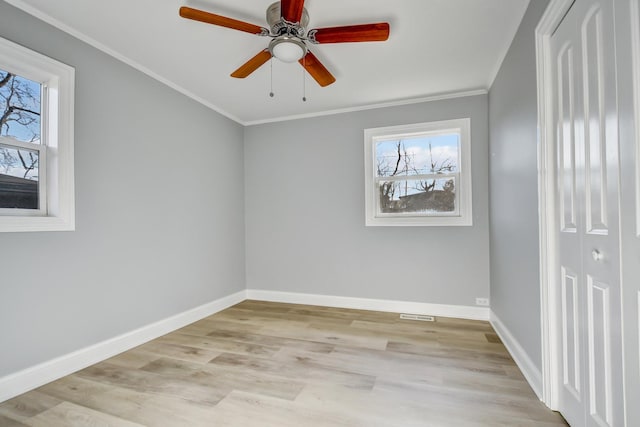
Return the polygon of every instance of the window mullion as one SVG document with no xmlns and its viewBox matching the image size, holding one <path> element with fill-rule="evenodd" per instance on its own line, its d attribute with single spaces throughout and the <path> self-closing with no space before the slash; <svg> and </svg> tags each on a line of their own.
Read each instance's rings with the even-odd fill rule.
<svg viewBox="0 0 640 427">
<path fill-rule="evenodd" d="M 440 174 L 432 174 L 410 175 L 381 176 L 379 176 L 374 179 L 378 182 L 406 181 L 419 180 L 423 180 L 444 179 L 452 177 L 458 179 L 460 173 L 444 173 Z"/>
</svg>

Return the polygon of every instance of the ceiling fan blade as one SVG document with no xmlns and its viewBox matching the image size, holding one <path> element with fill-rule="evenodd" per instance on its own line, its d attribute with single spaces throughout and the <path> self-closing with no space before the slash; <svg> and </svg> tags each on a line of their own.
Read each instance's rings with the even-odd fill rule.
<svg viewBox="0 0 640 427">
<path fill-rule="evenodd" d="M 184 6 L 179 9 L 179 13 L 181 17 L 202 22 L 246 32 L 254 34 L 264 34 L 265 30 L 268 35 L 268 30 L 262 27 L 256 25 L 211 13 Z"/>
<path fill-rule="evenodd" d="M 323 28 L 310 30 L 308 36 L 313 42 L 320 43 L 334 43 L 357 42 L 386 41 L 389 36 L 389 24 L 385 22 L 379 23 Z"/>
<path fill-rule="evenodd" d="M 299 62 L 306 70 L 317 82 L 320 86 L 324 87 L 329 85 L 335 82 L 335 78 L 309 50 L 304 58 L 299 60 Z"/>
<path fill-rule="evenodd" d="M 294 23 L 299 23 L 301 19 L 303 12 L 304 4 L 304 0 L 281 0 L 281 15 L 286 21 Z"/>
<path fill-rule="evenodd" d="M 256 70 L 265 63 L 270 60 L 272 56 L 269 50 L 265 49 L 256 55 L 232 73 L 231 76 L 237 78 L 244 78 L 248 76 Z"/>
</svg>

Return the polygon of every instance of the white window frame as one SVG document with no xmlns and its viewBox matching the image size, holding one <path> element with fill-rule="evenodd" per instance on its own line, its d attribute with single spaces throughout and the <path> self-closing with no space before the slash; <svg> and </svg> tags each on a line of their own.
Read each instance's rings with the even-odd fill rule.
<svg viewBox="0 0 640 427">
<path fill-rule="evenodd" d="M 469 226 L 473 225 L 472 216 L 472 199 L 470 118 L 456 119 L 386 127 L 364 129 L 365 161 L 365 209 L 366 213 L 365 224 L 369 226 Z M 434 136 L 454 133 L 459 133 L 460 139 L 458 171 L 450 174 L 434 175 L 399 176 L 395 178 L 376 176 L 376 161 L 375 146 L 377 142 L 396 139 L 405 139 L 421 135 Z M 450 213 L 420 214 L 396 213 L 384 213 L 380 212 L 378 181 L 403 180 L 410 178 L 444 178 L 454 175 L 456 188 L 456 212 Z"/>
<path fill-rule="evenodd" d="M 37 150 L 41 153 L 39 181 L 41 208 L 37 210 L 15 209 L 0 209 L 0 232 L 45 231 L 69 231 L 75 229 L 74 164 L 74 92 L 75 72 L 74 68 L 0 37 L 0 68 L 30 80 L 38 82 L 42 85 L 41 106 L 41 145 L 34 144 L 8 143 L 8 138 L 3 138 L 4 145 Z"/>
</svg>

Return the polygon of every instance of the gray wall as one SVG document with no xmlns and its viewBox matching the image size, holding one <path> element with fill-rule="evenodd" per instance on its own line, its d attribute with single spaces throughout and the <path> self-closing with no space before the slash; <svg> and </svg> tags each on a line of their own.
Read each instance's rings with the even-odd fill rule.
<svg viewBox="0 0 640 427">
<path fill-rule="evenodd" d="M 70 352 L 244 289 L 243 154 L 243 128 L 238 125 L 110 57 L 0 1 L 0 36 L 50 56 L 76 68 L 75 136 L 76 232 L 1 233 L 0 240 L 0 377 L 27 367 Z"/>
<path fill-rule="evenodd" d="M 549 0 L 533 0 L 530 4 L 506 57 L 489 93 L 490 164 L 491 308 L 524 349 L 537 367 L 541 368 L 540 298 L 537 174 L 537 125 L 536 72 L 534 30 Z"/>
<path fill-rule="evenodd" d="M 475 96 L 246 127 L 245 133 L 245 161 L 247 260 L 247 288 L 252 289 L 475 306 L 475 297 L 486 297 L 489 291 L 488 216 L 488 138 L 487 95 Z M 473 227 L 364 227 L 364 154 L 363 129 L 368 128 L 458 118 L 471 117 L 472 135 L 473 205 L 474 223 Z"/>
</svg>

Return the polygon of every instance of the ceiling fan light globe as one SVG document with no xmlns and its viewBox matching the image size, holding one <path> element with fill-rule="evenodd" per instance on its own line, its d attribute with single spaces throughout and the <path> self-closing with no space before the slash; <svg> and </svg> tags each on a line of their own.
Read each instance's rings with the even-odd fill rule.
<svg viewBox="0 0 640 427">
<path fill-rule="evenodd" d="M 272 54 L 278 59 L 284 62 L 289 63 L 296 62 L 304 56 L 305 52 L 302 46 L 298 44 L 293 42 L 284 41 L 274 45 L 272 49 Z"/>
</svg>

